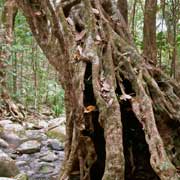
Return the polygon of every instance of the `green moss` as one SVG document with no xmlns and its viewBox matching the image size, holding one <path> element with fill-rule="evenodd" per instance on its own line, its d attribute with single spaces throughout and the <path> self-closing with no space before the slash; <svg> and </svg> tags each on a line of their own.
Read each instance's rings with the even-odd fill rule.
<svg viewBox="0 0 180 180">
<path fill-rule="evenodd" d="M 60 132 L 55 131 L 51 130 L 53 131 L 49 131 L 45 134 L 50 138 L 54 139 L 58 139 L 60 142 L 64 142 L 65 140 L 65 135 Z"/>
<path fill-rule="evenodd" d="M 40 172 L 44 174 L 49 174 L 47 173 L 53 172 L 54 168 L 54 167 L 48 165 L 44 165 L 40 168 Z"/>
<path fill-rule="evenodd" d="M 18 180 L 28 180 L 28 178 L 26 174 L 20 174 L 16 176 L 15 179 Z"/>
</svg>

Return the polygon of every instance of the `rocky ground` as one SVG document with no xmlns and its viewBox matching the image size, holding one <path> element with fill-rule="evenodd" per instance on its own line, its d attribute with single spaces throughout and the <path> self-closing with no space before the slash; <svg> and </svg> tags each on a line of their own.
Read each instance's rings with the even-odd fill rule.
<svg viewBox="0 0 180 180">
<path fill-rule="evenodd" d="M 65 130 L 64 125 L 65 121 L 65 117 L 55 119 L 47 120 L 33 120 L 26 122 L 21 123 L 15 122 L 9 119 L 1 119 L 0 122 L 0 180 L 6 180 L 2 177 L 14 177 L 19 173 L 27 175 L 29 180 L 56 180 L 59 171 L 63 160 L 64 154 L 64 144 Z"/>
</svg>

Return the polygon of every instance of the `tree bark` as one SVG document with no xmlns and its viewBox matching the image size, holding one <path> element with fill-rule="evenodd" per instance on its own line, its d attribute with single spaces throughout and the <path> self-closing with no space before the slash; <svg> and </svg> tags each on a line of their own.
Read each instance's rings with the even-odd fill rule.
<svg viewBox="0 0 180 180">
<path fill-rule="evenodd" d="M 150 61 L 156 65 L 157 63 L 157 54 L 156 37 L 156 18 L 157 4 L 157 0 L 146 0 L 145 3 L 144 20 L 144 26 L 143 33 L 144 35 L 143 42 L 144 40 L 143 45 L 144 43 L 143 53 L 146 59 L 147 57 L 148 61 Z"/>
<path fill-rule="evenodd" d="M 128 24 L 128 5 L 127 0 L 118 0 L 118 4 L 120 12 L 122 15 L 126 23 Z"/>
<path fill-rule="evenodd" d="M 36 0 L 26 1 L 16 0 L 25 15 L 33 34 L 49 61 L 59 72 L 60 82 L 65 91 L 66 125 L 66 134 L 65 159 L 63 167 L 61 170 L 59 179 L 64 180 L 74 175 L 73 171 L 78 171 L 80 175 L 81 180 L 86 179 L 121 180 L 125 179 L 125 162 L 123 140 L 123 134 L 125 130 L 122 126 L 123 117 L 120 110 L 126 107 L 122 104 L 127 101 L 130 105 L 126 110 L 132 114 L 136 122 L 141 128 L 144 134 L 152 168 L 148 175 L 155 174 L 162 180 L 178 180 L 179 176 L 176 168 L 172 161 L 172 153 L 167 153 L 166 147 L 167 142 L 162 139 L 163 133 L 158 128 L 157 123 L 163 123 L 168 124 L 169 121 L 179 125 L 180 113 L 180 90 L 176 83 L 169 79 L 158 69 L 146 61 L 138 52 L 132 40 L 126 24 L 119 11 L 117 2 L 113 0 L 108 0 L 104 1 L 100 0 L 94 1 L 89 0 L 68 2 L 64 0 L 57 5 L 48 0 L 44 1 Z M 132 152 L 131 163 L 136 162 L 136 154 Z M 70 7 L 68 13 L 66 8 L 68 3 Z M 166 119 L 160 119 L 166 113 Z M 135 170 L 139 167 L 134 167 Z"/>
</svg>

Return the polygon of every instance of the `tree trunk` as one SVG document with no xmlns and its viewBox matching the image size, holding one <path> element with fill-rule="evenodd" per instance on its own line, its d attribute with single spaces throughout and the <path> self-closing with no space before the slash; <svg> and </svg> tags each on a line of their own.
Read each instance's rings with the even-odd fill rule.
<svg viewBox="0 0 180 180">
<path fill-rule="evenodd" d="M 68 1 L 64 0 L 56 4 L 48 0 L 43 1 L 39 0 L 16 0 L 26 17 L 34 36 L 51 64 L 56 68 L 59 73 L 60 82 L 65 91 L 66 125 L 65 161 L 60 173 L 59 180 L 64 180 L 78 173 L 81 180 L 91 179 L 92 180 L 120 180 L 127 179 L 130 170 L 130 179 L 146 179 L 177 180 L 179 178 L 175 163 L 171 163 L 179 156 L 178 147 L 172 136 L 164 137 L 167 132 L 170 134 L 173 127 L 173 131 L 178 137 L 178 130 L 180 115 L 180 90 L 176 83 L 167 77 L 158 69 L 144 60 L 144 59 L 138 52 L 132 41 L 125 22 L 120 13 L 117 2 L 112 0 L 99 0 L 95 1 L 89 0 L 76 0 Z M 171 127 L 169 125 L 170 120 L 175 126 Z M 174 156 L 171 148 L 174 148 L 176 155 Z M 163 129 L 158 127 L 164 125 Z"/>
<path fill-rule="evenodd" d="M 120 12 L 122 15 L 126 23 L 128 24 L 128 5 L 127 0 L 118 0 L 118 4 Z"/>
<path fill-rule="evenodd" d="M 157 0 L 146 0 L 145 3 L 144 21 L 144 30 L 143 28 L 144 36 L 143 40 L 144 42 L 144 46 L 143 53 L 146 59 L 147 58 L 149 62 L 150 61 L 156 65 L 157 63 L 157 54 L 156 37 L 156 18 L 157 4 Z"/>
<path fill-rule="evenodd" d="M 2 33 L 2 35 L 0 39 L 1 46 L 0 51 L 0 68 L 1 68 L 0 72 L 0 76 L 1 80 L 0 79 L 1 85 L 1 90 L 2 88 L 1 96 L 3 100 L 6 104 L 8 108 L 8 110 L 15 119 L 16 117 L 16 120 L 22 120 L 24 117 L 23 113 L 20 110 L 18 106 L 14 103 L 9 94 L 6 84 L 6 77 L 7 67 L 8 61 L 11 55 L 10 49 L 13 41 L 13 35 L 14 23 L 15 17 L 17 13 L 17 6 L 15 0 L 6 0 L 5 3 L 1 21 L 2 21 L 1 26 L 0 24 L 0 29 Z"/>
</svg>

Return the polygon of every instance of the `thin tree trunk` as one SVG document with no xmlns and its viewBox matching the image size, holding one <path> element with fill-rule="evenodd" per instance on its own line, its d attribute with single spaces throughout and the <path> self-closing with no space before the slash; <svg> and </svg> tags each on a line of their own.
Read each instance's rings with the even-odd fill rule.
<svg viewBox="0 0 180 180">
<path fill-rule="evenodd" d="M 15 51 L 14 55 L 14 59 L 12 60 L 13 62 L 12 61 L 13 65 L 12 63 L 13 71 L 13 93 L 16 97 L 17 93 L 17 74 L 18 76 L 17 71 L 17 54 Z"/>
<path fill-rule="evenodd" d="M 156 37 L 156 18 L 157 4 L 157 0 L 146 0 L 145 3 L 144 20 L 144 30 L 143 28 L 144 38 L 143 37 L 144 44 L 143 52 L 145 59 L 146 57 L 148 61 L 150 61 L 156 65 L 157 63 L 157 54 Z"/>
<path fill-rule="evenodd" d="M 131 33 L 134 38 L 136 31 L 135 24 L 135 20 L 136 10 L 137 0 L 134 0 L 132 11 L 130 23 L 131 23 Z"/>
<path fill-rule="evenodd" d="M 118 0 L 118 4 L 120 12 L 122 15 L 124 19 L 128 26 L 128 5 L 127 0 Z"/>
</svg>

